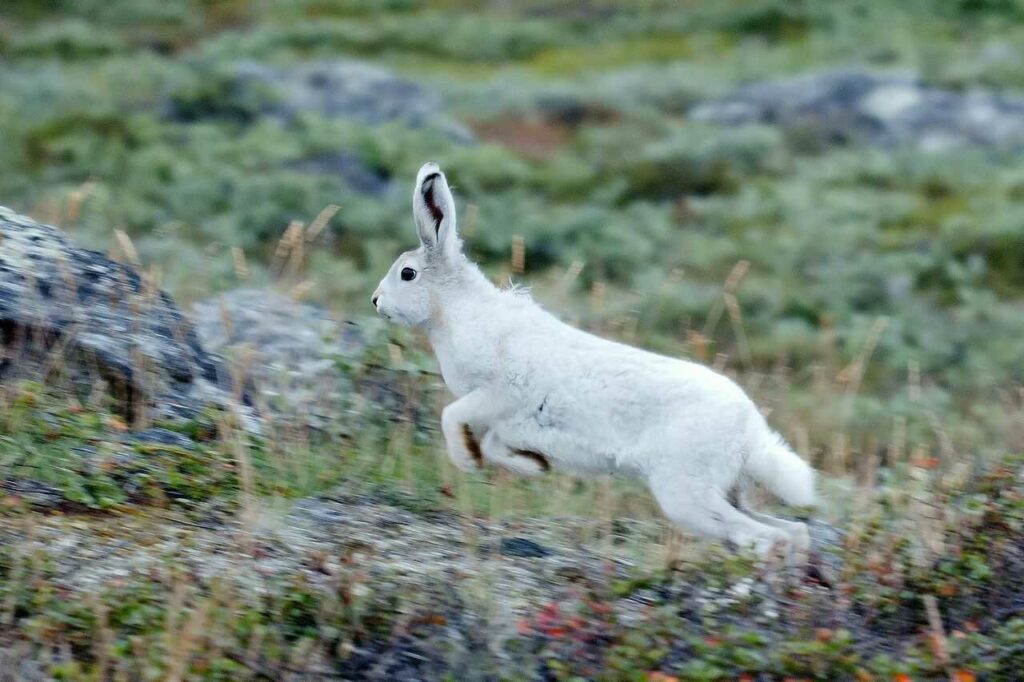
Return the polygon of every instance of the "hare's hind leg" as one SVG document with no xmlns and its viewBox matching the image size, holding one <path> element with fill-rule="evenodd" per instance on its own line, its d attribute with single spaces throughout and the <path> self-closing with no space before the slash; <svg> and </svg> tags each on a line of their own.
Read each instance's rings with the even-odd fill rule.
<svg viewBox="0 0 1024 682">
<path fill-rule="evenodd" d="M 740 508 L 742 512 L 759 522 L 780 529 L 788 535 L 791 544 L 795 551 L 800 554 L 806 553 L 810 546 L 810 536 L 806 524 L 802 522 L 783 519 L 754 511 L 745 505 L 741 503 Z"/>
<path fill-rule="evenodd" d="M 723 492 L 700 479 L 653 475 L 649 481 L 649 486 L 662 509 L 672 522 L 684 529 L 706 537 L 727 541 L 741 548 L 752 548 L 762 557 L 772 552 L 776 547 L 788 544 L 789 536 L 785 531 L 754 519 L 731 505 Z"/>
<path fill-rule="evenodd" d="M 517 449 L 512 448 L 506 444 L 491 429 L 485 436 L 481 444 L 484 457 L 486 460 L 522 476 L 537 476 L 550 471 L 550 463 L 547 457 L 533 450 Z"/>
</svg>

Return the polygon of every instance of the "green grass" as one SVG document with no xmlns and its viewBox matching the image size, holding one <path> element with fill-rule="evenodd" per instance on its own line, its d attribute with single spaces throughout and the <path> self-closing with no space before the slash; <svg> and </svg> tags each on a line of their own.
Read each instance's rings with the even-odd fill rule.
<svg viewBox="0 0 1024 682">
<path fill-rule="evenodd" d="M 144 447 L 145 477 L 159 493 L 127 497 L 125 490 L 147 490 L 128 474 L 106 466 L 102 475 L 81 470 L 79 447 L 118 440 L 124 434 L 114 417 L 84 407 L 68 410 L 26 385 L 9 403 L 0 435 L 6 465 L 16 448 L 27 454 L 26 466 L 94 515 L 89 523 L 69 517 L 66 530 L 72 537 L 91 527 L 102 541 L 137 552 L 171 534 L 178 548 L 149 568 L 128 563 L 120 577 L 91 583 L 69 582 L 69 558 L 36 537 L 62 523 L 59 516 L 40 517 L 8 497 L 0 510 L 6 541 L 0 544 L 0 639 L 18 653 L 34 652 L 57 679 L 102 679 L 113 672 L 160 680 L 176 673 L 188 679 L 272 679 L 286 672 L 358 678 L 377 658 L 408 650 L 422 666 L 463 666 L 507 680 L 530 679 L 542 672 L 550 679 L 656 679 L 655 672 L 685 680 L 733 679 L 753 674 L 814 679 L 946 679 L 953 674 L 1013 680 L 1024 629 L 1015 615 L 1021 587 L 1024 498 L 1019 477 L 1021 457 L 1007 457 L 975 475 L 920 459 L 890 469 L 880 485 L 833 495 L 832 503 L 852 505 L 839 543 L 827 549 L 827 587 L 767 572 L 747 557 L 700 544 L 676 559 L 668 547 L 669 568 L 640 563 L 627 526 L 599 526 L 594 541 L 632 558 L 630 571 L 610 567 L 603 580 L 576 576 L 571 566 L 551 586 L 550 602 L 537 602 L 510 630 L 507 621 L 488 622 L 491 577 L 428 593 L 405 586 L 416 572 L 375 569 L 372 556 L 345 535 L 320 538 L 316 548 L 270 544 L 237 504 L 243 485 L 234 461 L 212 454 L 231 440 L 210 439 L 211 423 L 184 425 L 209 457 L 174 448 Z M 481 485 L 454 479 L 454 500 L 421 487 L 454 475 L 436 460 L 432 466 L 380 464 L 370 473 L 358 455 L 337 460 L 347 494 L 374 492 L 373 500 L 425 519 L 444 518 L 454 510 L 483 523 L 522 521 L 522 513 L 552 514 L 545 523 L 581 540 L 595 529 L 563 518 L 574 502 L 613 504 L 629 517 L 629 487 L 566 490 L 561 479 L 529 483 L 535 493 L 561 492 L 559 521 L 542 497 L 498 477 L 482 498 Z M 254 451 L 253 502 L 269 510 L 273 496 L 307 494 L 319 486 L 336 489 L 338 481 L 320 481 L 311 488 L 289 487 L 281 472 Z M 453 650 L 452 628 L 463 631 L 474 621 L 473 647 L 480 647 L 489 636 L 501 637 L 509 659 Z M 219 550 L 239 570 L 194 576 L 217 528 L 224 528 Z M 479 552 L 480 572 L 508 570 L 487 562 L 478 532 L 465 527 L 461 552 Z M 247 582 L 268 551 L 281 564 L 254 589 Z M 428 456 L 438 443 L 420 449 L 399 440 L 403 452 Z M 221 501 L 218 518 L 197 504 L 214 499 Z M 942 620 L 937 626 L 928 612 L 932 599 Z M 5 465 L 5 476 L 27 473 Z"/>
</svg>

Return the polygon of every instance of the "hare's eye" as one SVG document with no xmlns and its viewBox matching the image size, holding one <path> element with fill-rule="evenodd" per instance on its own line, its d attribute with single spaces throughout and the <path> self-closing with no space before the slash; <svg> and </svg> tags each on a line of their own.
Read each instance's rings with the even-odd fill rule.
<svg viewBox="0 0 1024 682">
<path fill-rule="evenodd" d="M 406 267 L 401 270 L 400 276 L 403 281 L 409 281 L 413 280 L 416 276 L 416 272 L 413 268 Z"/>
</svg>

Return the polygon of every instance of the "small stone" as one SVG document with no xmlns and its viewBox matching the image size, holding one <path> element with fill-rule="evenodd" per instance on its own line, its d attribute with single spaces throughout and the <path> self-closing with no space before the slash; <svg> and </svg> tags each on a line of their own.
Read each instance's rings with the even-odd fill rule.
<svg viewBox="0 0 1024 682">
<path fill-rule="evenodd" d="M 541 545 L 531 540 L 523 538 L 503 538 L 500 547 L 500 552 L 503 556 L 521 558 L 540 558 L 548 556 L 552 553 Z"/>
</svg>

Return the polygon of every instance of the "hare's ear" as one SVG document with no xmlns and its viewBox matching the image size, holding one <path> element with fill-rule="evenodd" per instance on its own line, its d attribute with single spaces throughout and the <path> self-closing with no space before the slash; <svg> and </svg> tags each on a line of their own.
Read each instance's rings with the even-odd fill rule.
<svg viewBox="0 0 1024 682">
<path fill-rule="evenodd" d="M 454 256 L 459 252 L 461 245 L 456 230 L 456 217 L 454 200 L 444 175 L 436 164 L 431 162 L 426 164 L 419 170 L 413 195 L 413 210 L 417 232 L 421 242 L 428 252 L 435 252 L 447 257 Z"/>
</svg>

